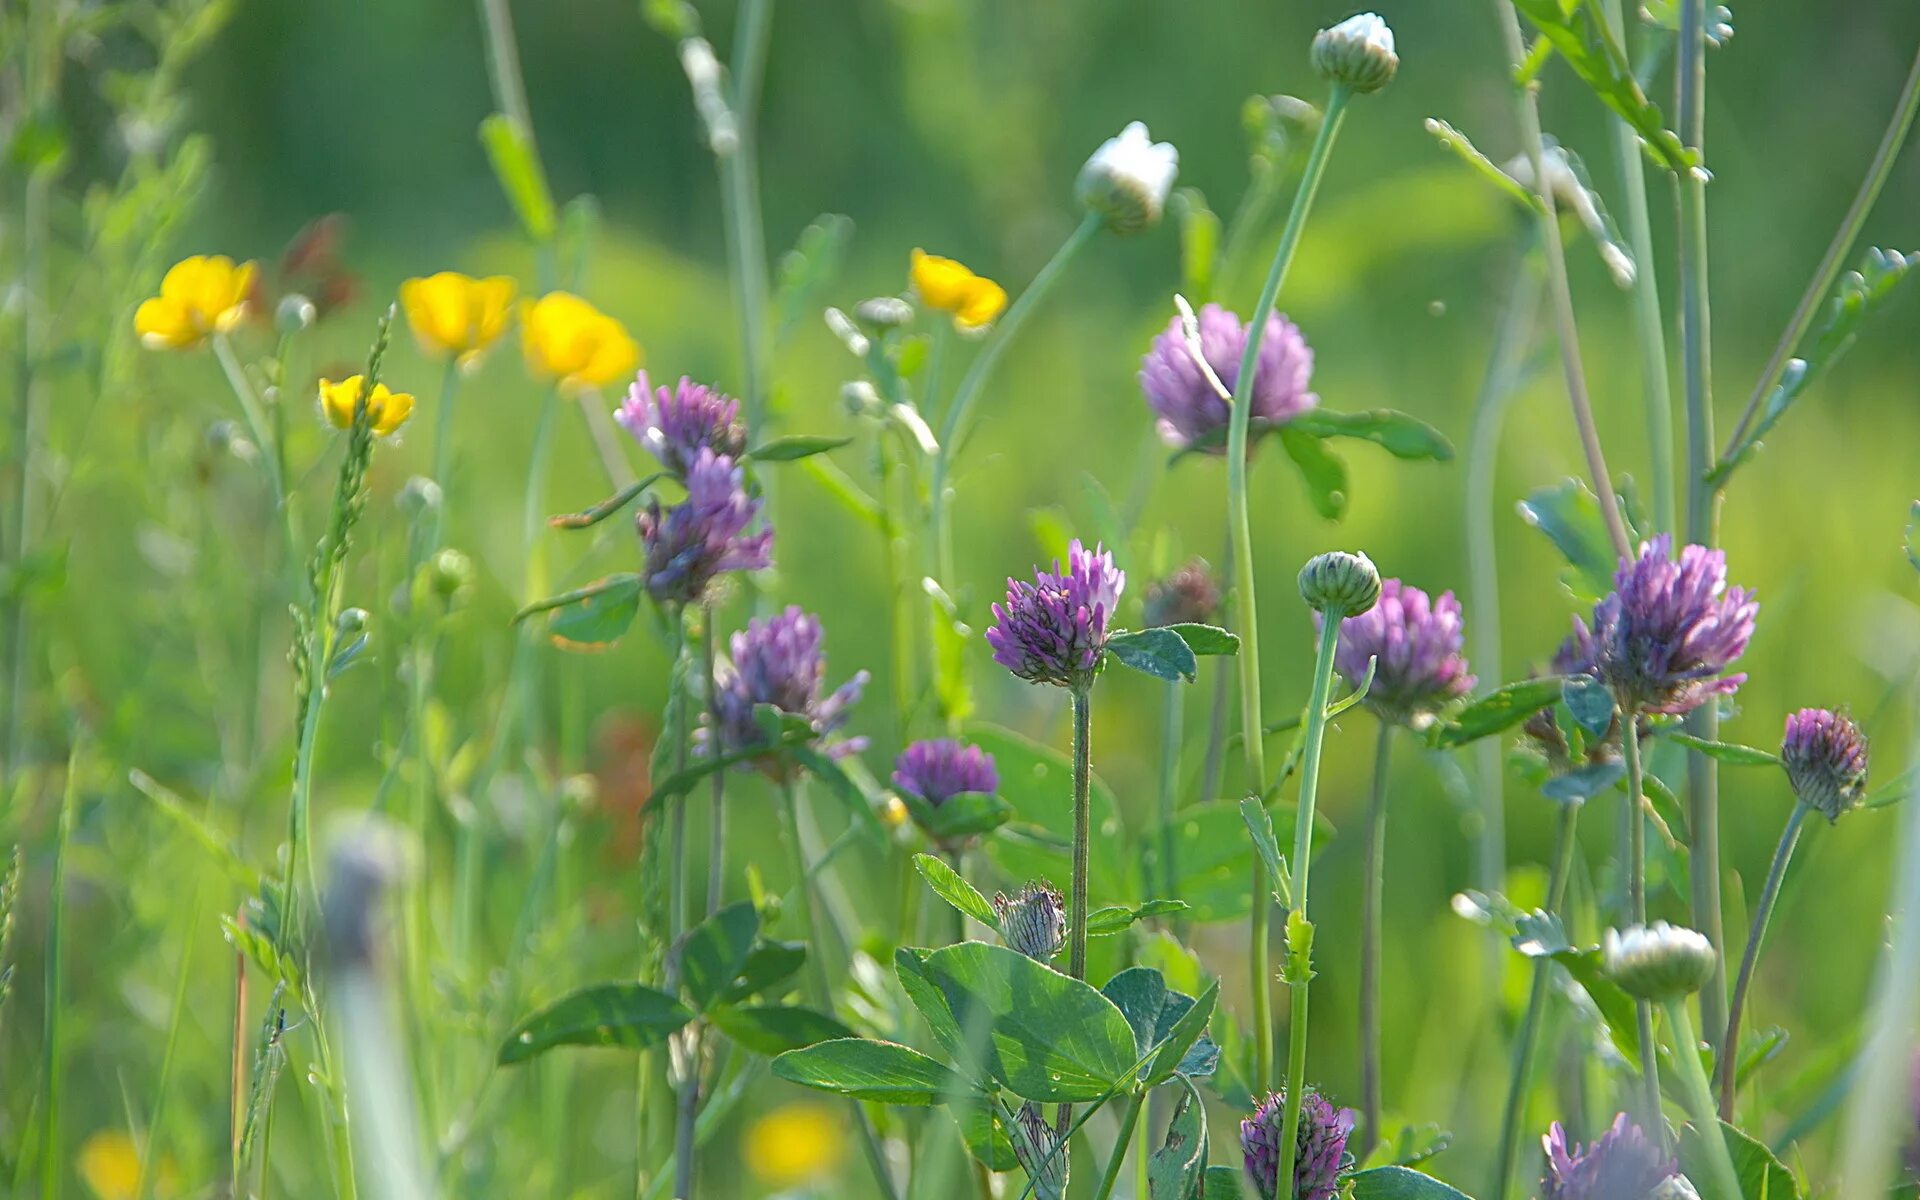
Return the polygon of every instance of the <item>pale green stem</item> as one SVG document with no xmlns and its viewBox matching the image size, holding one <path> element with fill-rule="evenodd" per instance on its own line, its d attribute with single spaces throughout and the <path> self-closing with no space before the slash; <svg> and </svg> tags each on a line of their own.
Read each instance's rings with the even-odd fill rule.
<svg viewBox="0 0 1920 1200">
<path fill-rule="evenodd" d="M 1627 864 L 1629 921 L 1637 927 L 1647 923 L 1645 817 L 1642 810 L 1644 791 L 1644 774 L 1637 728 L 1637 712 L 1630 707 L 1622 707 L 1619 714 L 1628 785 L 1626 800 L 1628 841 Z M 1657 1044 L 1654 1038 L 1651 1001 L 1637 997 L 1635 1003 L 1643 1092 L 1642 1127 L 1652 1132 L 1660 1129 L 1661 1096 L 1658 1080 Z"/>
<path fill-rule="evenodd" d="M 1091 682 L 1072 687 L 1073 743 L 1073 831 L 1072 874 L 1069 921 L 1070 941 L 1070 973 L 1074 979 L 1085 979 L 1088 933 L 1088 879 L 1091 837 L 1090 818 L 1090 716 Z"/>
<path fill-rule="evenodd" d="M 1283 1109 L 1278 1179 L 1293 1180 L 1298 1146 L 1297 1140 L 1305 1087 L 1312 926 L 1307 918 L 1312 831 L 1332 683 L 1334 653 L 1344 615 L 1338 610 L 1328 610 L 1323 615 L 1307 709 L 1300 772 L 1301 779 L 1293 847 L 1291 892 L 1294 908 L 1289 920 L 1287 977 L 1290 999 L 1288 1067 Z M 1257 909 L 1267 905 L 1264 894 L 1253 897 Z M 1303 942 L 1296 947 L 1294 925 L 1299 925 Z"/>
<path fill-rule="evenodd" d="M 1120 1119 L 1120 1125 L 1101 1180 L 1097 1189 L 1094 1200 L 1109 1200 L 1122 1171 L 1146 1094 L 1144 1091 L 1134 1091 L 1129 1097 Z"/>
<path fill-rule="evenodd" d="M 1350 97 L 1348 89 L 1334 85 L 1258 302 L 1251 315 L 1246 345 L 1236 374 L 1227 442 L 1229 531 L 1232 541 L 1237 604 L 1236 631 L 1241 641 L 1238 656 L 1243 743 L 1252 791 L 1264 804 L 1268 781 L 1265 758 L 1253 542 L 1248 493 L 1251 403 L 1261 343 L 1320 185 Z M 1254 1092 L 1269 1091 L 1273 1069 L 1272 984 L 1268 949 L 1271 885 L 1264 862 L 1256 854 L 1251 871 L 1250 961 L 1255 1037 Z M 1304 879 L 1304 863 L 1294 864 L 1298 878 Z M 1305 898 L 1303 882 L 1296 896 Z"/>
<path fill-rule="evenodd" d="M 725 770 L 711 773 L 707 884 L 703 914 L 710 917 L 721 907 L 724 897 L 727 819 L 725 804 Z M 723 725 L 718 705 L 718 690 L 716 686 L 715 662 L 718 633 L 714 605 L 709 601 L 704 610 L 704 635 L 702 640 L 703 668 L 703 683 L 709 699 L 710 717 L 711 751 L 716 757 L 725 751 L 720 739 Z"/>
<path fill-rule="evenodd" d="M 1717 1114 L 1708 1080 L 1701 1062 L 1701 1043 L 1695 1034 L 1683 996 L 1669 999 L 1663 1005 L 1672 1036 L 1673 1056 L 1680 1068 L 1681 1097 L 1701 1143 L 1706 1148 L 1711 1188 L 1706 1200 L 1741 1200 L 1743 1193 Z"/>
<path fill-rule="evenodd" d="M 462 376 L 456 357 L 450 357 L 444 376 L 436 415 L 433 466 L 433 479 L 441 490 L 441 505 L 434 519 L 431 548 L 436 549 L 442 544 L 446 513 L 452 498 L 452 457 L 454 408 Z"/>
<path fill-rule="evenodd" d="M 1172 900 L 1179 899 L 1178 873 L 1175 860 L 1177 836 L 1174 823 L 1178 807 L 1178 781 L 1184 705 L 1181 682 L 1168 682 L 1163 691 L 1161 762 L 1158 815 L 1162 831 L 1159 895 Z"/>
<path fill-rule="evenodd" d="M 666 959 L 666 990 L 671 994 L 678 992 L 680 976 L 679 956 L 681 939 L 688 925 L 684 869 L 686 798 L 684 793 L 670 801 L 668 827 L 669 918 Z M 676 1089 L 675 1119 L 674 1196 L 679 1200 L 687 1200 L 692 1194 L 697 1163 L 692 1144 L 698 1090 L 697 1045 L 689 1044 L 685 1059 L 686 1075 Z M 679 662 L 687 650 L 684 611 L 676 606 L 668 613 L 673 637 L 670 678 L 678 681 L 686 678 Z M 674 740 L 670 758 L 676 775 L 687 769 L 688 747 L 685 728 L 668 721 Z M 692 697 L 684 694 L 668 701 L 685 714 Z M 660 1060 L 670 1065 L 674 1056 L 671 1049 L 664 1049 Z M 648 1084 L 643 1079 L 639 1085 L 643 1092 Z M 637 1144 L 645 1146 L 644 1136 Z"/>
<path fill-rule="evenodd" d="M 766 436 L 767 399 L 770 350 L 766 328 L 768 295 L 764 226 L 759 192 L 757 154 L 757 112 L 770 38 L 773 0 L 742 0 L 730 67 L 734 88 L 731 103 L 737 138 L 730 153 L 720 155 L 717 163 L 727 219 L 727 249 L 742 348 L 743 398 L 748 426 L 757 438 Z"/>
<path fill-rule="evenodd" d="M 1719 1111 L 1722 1119 L 1732 1123 L 1739 1056 L 1739 1033 L 1745 1002 L 1768 926 L 1785 874 L 1809 811 L 1806 803 L 1797 803 L 1788 819 L 1776 848 L 1764 886 L 1757 901 L 1728 1011 L 1726 1032 L 1719 1044 L 1724 1048 L 1716 1061 L 1719 1089 Z"/>
<path fill-rule="evenodd" d="M 70 751 L 62 791 L 50 881 L 45 972 L 45 1069 L 42 1084 L 43 1119 L 41 1164 L 42 1200 L 58 1200 L 66 1160 L 62 1153 L 59 1126 L 64 1075 L 61 1017 L 64 1010 L 65 874 L 75 815 L 80 748 L 78 738 Z"/>
<path fill-rule="evenodd" d="M 1363 1162 L 1380 1139 L 1382 1109 L 1380 991 L 1385 848 L 1388 807 L 1388 782 L 1394 725 L 1382 719 L 1377 740 L 1363 855 L 1363 881 L 1359 1015 L 1361 1060 L 1362 1130 L 1355 1156 Z"/>
</svg>

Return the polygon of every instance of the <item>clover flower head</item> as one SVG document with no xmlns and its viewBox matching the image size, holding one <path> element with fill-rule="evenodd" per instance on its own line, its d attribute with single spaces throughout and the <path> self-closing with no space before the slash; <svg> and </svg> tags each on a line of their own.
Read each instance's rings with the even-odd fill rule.
<svg viewBox="0 0 1920 1200">
<path fill-rule="evenodd" d="M 237 264 L 225 255 L 195 256 L 178 261 L 164 276 L 157 295 L 141 302 L 134 315 L 135 330 L 146 349 L 185 350 L 199 347 L 211 335 L 228 333 L 246 318 L 259 271 L 253 262 Z"/>
<path fill-rule="evenodd" d="M 1310 1088 L 1303 1097 L 1297 1134 L 1294 1176 L 1290 1193 L 1283 1195 L 1278 1190 L 1285 1098 L 1283 1092 L 1270 1093 L 1240 1125 L 1240 1139 L 1247 1175 L 1260 1200 L 1329 1200 L 1338 1194 L 1340 1175 L 1346 1163 L 1346 1145 L 1355 1123 L 1354 1110 L 1337 1107 Z"/>
<path fill-rule="evenodd" d="M 1217 615 L 1221 602 L 1220 589 L 1207 562 L 1195 557 L 1168 577 L 1150 584 L 1144 606 L 1144 623 L 1149 627 L 1210 622 Z"/>
<path fill-rule="evenodd" d="M 936 808 L 958 795 L 975 793 L 990 794 L 998 791 L 999 779 L 993 756 L 974 746 L 951 739 L 928 739 L 912 743 L 897 758 L 892 778 L 895 786 Z"/>
<path fill-rule="evenodd" d="M 1790 715 L 1786 720 L 1781 755 L 1796 796 L 1834 822 L 1842 814 L 1859 804 L 1864 791 L 1868 772 L 1868 742 L 1857 724 L 1842 712 L 1808 707 Z"/>
<path fill-rule="evenodd" d="M 375 435 L 383 437 L 394 434 L 409 417 L 414 407 L 414 398 L 410 393 L 393 392 L 383 383 L 376 383 L 364 399 L 369 426 Z M 356 409 L 363 401 L 364 376 L 357 374 L 337 382 L 321 378 L 318 384 L 318 395 L 323 414 L 332 425 L 345 430 L 353 425 Z"/>
<path fill-rule="evenodd" d="M 511 318 L 517 286 L 513 279 L 503 276 L 476 278 L 450 271 L 406 280 L 400 285 L 399 300 L 411 330 L 423 352 L 435 358 L 454 357 L 464 369 L 473 367 L 504 332 Z"/>
<path fill-rule="evenodd" d="M 1584 1147 L 1570 1141 L 1564 1126 L 1555 1121 L 1542 1140 L 1547 1155 L 1547 1171 L 1540 1184 L 1540 1200 L 1651 1200 L 1669 1181 L 1680 1177 L 1677 1162 L 1665 1153 L 1622 1112 L 1599 1138 Z"/>
<path fill-rule="evenodd" d="M 1043 963 L 1049 962 L 1061 952 L 1067 941 L 1067 920 L 1065 903 L 1059 891 L 1045 881 L 1032 881 L 1012 896 L 997 892 L 990 903 L 1000 920 L 1002 934 L 1009 947 L 1030 958 Z"/>
<path fill-rule="evenodd" d="M 968 332 L 983 330 L 994 322 L 1007 306 L 1008 294 L 1001 285 L 976 273 L 957 260 L 927 253 L 917 248 L 911 254 L 909 275 L 913 290 L 926 307 L 949 314 L 958 330 Z"/>
<path fill-rule="evenodd" d="M 805 718 L 815 731 L 814 745 L 836 759 L 859 752 L 865 745 L 865 739 L 832 740 L 867 683 L 868 672 L 860 671 L 830 694 L 824 688 L 826 669 L 823 629 L 817 617 L 793 605 L 780 613 L 754 620 L 730 639 L 730 662 L 717 669 L 715 703 L 720 722 L 718 733 L 728 748 L 741 749 L 763 745 L 767 741 L 754 716 L 755 707 L 764 703 L 784 713 Z M 702 747 L 710 750 L 714 729 L 703 729 Z"/>
<path fill-rule="evenodd" d="M 994 623 L 986 633 L 995 661 L 1024 680 L 1067 687 L 1085 687 L 1101 668 L 1112 615 L 1125 586 L 1125 573 L 1116 568 L 1111 554 L 1098 547 L 1089 552 L 1076 538 L 1070 546 L 1066 571 L 1056 562 L 1052 572 L 1036 570 L 1033 583 L 1009 580 L 1005 601 L 992 607 Z"/>
<path fill-rule="evenodd" d="M 521 303 L 522 350 L 530 371 L 537 377 L 555 379 L 563 391 L 572 392 L 605 386 L 632 374 L 640 363 L 641 350 L 622 324 L 579 296 L 558 291 Z"/>
<path fill-rule="evenodd" d="M 1435 713 L 1468 694 L 1475 683 L 1462 652 L 1464 632 L 1460 605 L 1450 590 L 1434 601 L 1422 590 L 1395 579 L 1382 580 L 1378 602 L 1366 612 L 1341 622 L 1335 654 L 1335 667 L 1351 686 L 1358 687 L 1367 674 L 1369 660 L 1377 660 L 1365 703 L 1383 718 L 1394 723 L 1419 725 L 1429 722 Z"/>
<path fill-rule="evenodd" d="M 1137 378 L 1155 418 L 1161 441 L 1177 449 L 1197 448 L 1214 455 L 1224 455 L 1231 408 L 1195 357 L 1183 326 L 1183 316 L 1176 315 L 1144 356 Z M 1256 365 L 1249 421 L 1252 437 L 1276 428 L 1317 405 L 1319 399 L 1309 388 L 1315 356 L 1300 329 L 1282 314 L 1272 312 L 1267 320 Z M 1240 365 L 1252 327 L 1230 311 L 1209 302 L 1196 314 L 1200 353 L 1218 382 L 1231 392 L 1237 387 Z"/>
<path fill-rule="evenodd" d="M 662 603 L 683 605 L 703 599 L 711 582 L 723 572 L 761 570 L 771 566 L 772 529 L 749 534 L 763 501 L 745 491 L 743 471 L 730 458 L 703 447 L 694 455 L 685 480 L 687 495 L 683 501 L 665 510 L 655 498 L 635 518 L 644 551 L 643 579 L 650 596 Z"/>
<path fill-rule="evenodd" d="M 1160 220 L 1178 171 L 1178 151 L 1171 143 L 1154 143 L 1144 122 L 1130 122 L 1117 137 L 1106 140 L 1086 162 L 1077 180 L 1076 194 L 1082 206 L 1104 218 L 1109 229 L 1118 234 L 1132 234 L 1150 228 Z"/>
<path fill-rule="evenodd" d="M 653 387 L 646 371 L 640 370 L 614 417 L 661 465 L 678 477 L 686 477 L 701 448 L 737 461 L 746 449 L 747 432 L 739 420 L 739 402 L 717 390 L 683 376 L 675 387 Z"/>
<path fill-rule="evenodd" d="M 1621 564 L 1615 578 L 1615 590 L 1595 606 L 1590 624 L 1575 619 L 1573 634 L 1559 656 L 1565 665 L 1597 676 L 1612 689 L 1624 709 L 1680 715 L 1738 687 L 1746 676 L 1724 673 L 1744 652 L 1753 633 L 1758 604 L 1744 588 L 1727 588 L 1724 552 L 1697 545 L 1686 545 L 1676 562 L 1671 556 L 1671 537 L 1663 534 L 1642 545 L 1638 558 Z"/>
</svg>

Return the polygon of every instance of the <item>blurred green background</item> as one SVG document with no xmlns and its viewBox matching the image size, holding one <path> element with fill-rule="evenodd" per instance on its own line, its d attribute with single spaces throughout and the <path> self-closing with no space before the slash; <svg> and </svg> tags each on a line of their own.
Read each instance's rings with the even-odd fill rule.
<svg viewBox="0 0 1920 1200">
<path fill-rule="evenodd" d="M 270 529 L 252 477 L 204 437 L 233 407 L 210 357 L 141 355 L 97 398 L 74 379 L 52 380 L 46 445 L 63 487 L 44 538 L 69 549 L 63 585 L 36 607 L 30 763 L 63 758 L 69 707 L 95 728 L 71 867 L 66 1137 L 146 1121 L 183 944 L 196 954 L 166 1144 L 192 1184 L 222 1171 L 232 973 L 213 918 L 241 897 L 124 782 L 134 768 L 215 806 L 213 819 L 264 864 L 282 825 L 287 752 L 245 781 L 222 769 L 224 736 L 252 704 L 256 660 L 265 663 L 258 726 L 283 746 L 290 717 L 282 615 L 257 603 Z M 857 370 L 817 310 L 903 289 L 911 248 L 955 256 L 1017 292 L 1076 222 L 1071 180 L 1092 147 L 1135 118 L 1181 149 L 1181 178 L 1227 214 L 1248 182 L 1241 105 L 1256 93 L 1324 97 L 1305 60 L 1312 31 L 1347 14 L 1343 5 L 1074 0 L 791 0 L 778 6 L 765 92 L 760 169 L 769 249 L 777 258 L 820 213 L 844 213 L 855 226 L 845 265 L 779 346 L 773 399 L 786 431 L 857 433 L 838 396 Z M 362 358 L 375 313 L 403 278 L 443 269 L 533 277 L 532 261 L 474 133 L 492 105 L 476 8 L 459 0 L 281 3 L 246 2 L 180 78 L 179 128 L 209 135 L 212 173 L 162 257 L 219 252 L 271 262 L 302 225 L 341 212 L 359 299 L 324 321 L 292 366 L 297 379 Z M 1330 408 L 1404 408 L 1463 444 L 1525 220 L 1421 129 L 1429 115 L 1457 124 L 1498 162 L 1519 148 L 1489 6 L 1381 1 L 1403 57 L 1394 86 L 1355 105 L 1281 304 L 1313 342 L 1315 390 Z M 1901 533 L 1920 477 L 1920 296 L 1897 297 L 1732 486 L 1723 519 L 1733 581 L 1758 589 L 1763 610 L 1727 739 L 1772 746 L 1790 708 L 1849 704 L 1876 742 L 1876 779 L 1903 769 L 1912 732 L 1903 697 L 1920 645 Z M 1129 595 L 1185 553 L 1219 560 L 1225 477 L 1216 460 L 1166 466 L 1133 375 L 1179 284 L 1178 238 L 1170 225 L 1141 238 L 1097 240 L 1012 350 L 980 403 L 981 426 L 957 472 L 959 577 L 976 630 L 1002 578 L 1054 553 L 1032 516 L 1049 508 L 1092 538 L 1102 491 L 1145 499 Z M 716 178 L 672 47 L 629 1 L 551 0 L 514 6 L 534 126 L 556 196 L 594 195 L 602 211 L 578 290 L 628 325 L 655 375 L 740 383 Z M 1734 40 L 1711 55 L 1708 128 L 1715 382 L 1723 437 L 1857 183 L 1920 36 L 1920 9 L 1898 0 L 1739 7 Z M 1455 1131 L 1439 1173 L 1481 1187 L 1506 1071 L 1507 1014 L 1488 1019 L 1487 933 L 1452 914 L 1448 898 L 1472 882 L 1471 760 L 1403 753 L 1395 766 L 1387 891 L 1386 1090 L 1390 1114 Z M 1855 1033 L 1881 941 L 1893 825 L 1883 810 L 1809 832 L 1776 917 L 1751 1019 L 1792 1034 L 1758 1091 L 1774 1136 L 1817 1103 Z M 532 939 L 537 995 L 631 968 L 635 848 L 616 812 L 665 691 L 665 650 L 643 623 L 610 653 L 552 659 L 543 733 L 562 770 L 599 772 L 602 804 L 561 849 L 561 896 L 575 904 Z M 1355 447 L 1350 511 L 1339 525 L 1314 516 L 1293 467 L 1269 450 L 1253 474 L 1266 691 L 1273 714 L 1301 704 L 1313 647 L 1293 572 L 1314 551 L 1361 547 L 1388 573 L 1433 590 L 1466 587 L 1462 466 L 1400 463 Z M 439 691 L 455 741 L 483 734 L 496 707 L 521 572 L 519 504 L 539 390 L 504 343 L 463 391 L 449 537 L 481 567 L 475 600 L 451 625 Z M 349 601 L 375 612 L 374 667 L 343 678 L 328 709 L 317 795 L 322 818 L 374 804 L 406 711 L 397 654 L 381 653 L 380 622 L 405 560 L 399 486 L 428 467 L 438 368 L 397 338 L 386 377 L 422 398 L 413 429 L 378 455 Z M 798 470 L 779 478 L 776 596 L 824 614 L 833 681 L 864 667 L 876 676 L 853 721 L 880 776 L 895 749 L 879 543 Z M 493 1079 L 482 1126 L 493 1178 L 617 1195 L 628 1172 L 631 1070 L 614 1062 Z M 1572 613 L 1553 548 L 1514 512 L 1515 501 L 1582 468 L 1548 339 L 1507 419 L 1496 482 L 1506 679 L 1546 661 Z M 1568 241 L 1585 358 L 1612 467 L 1644 482 L 1648 450 L 1628 304 L 1582 236 Z M 1316 872 L 1320 968 L 1310 1072 L 1338 1099 L 1358 1099 L 1353 1023 L 1360 847 L 1343 835 Z M 1161 689 L 1118 672 L 1100 686 L 1094 760 L 1136 830 L 1154 804 Z M 45 888 L 28 887 L 0 1063 L 6 1134 L 24 1148 L 39 1065 Z M 1722 787 L 1730 931 L 1743 920 L 1792 797 L 1776 773 L 1727 770 Z M 124 155 L 99 85 L 110 43 L 73 52 L 61 103 L 77 131 L 57 192 L 55 230 Z M 1546 70 L 1545 119 L 1621 213 L 1603 111 L 1559 64 Z M 489 797 L 505 832 L 489 904 L 503 942 L 540 853 L 542 795 Z M 1008 679 L 975 644 L 980 716 L 1065 748 L 1064 697 Z M 1356 712 L 1338 724 L 1321 802 L 1336 827 L 1359 826 L 1373 722 Z M 548 507 L 575 510 L 605 493 L 584 426 L 564 413 Z M 1920 157 L 1898 164 L 1862 243 L 1920 247 Z M 1551 807 L 1510 777 L 1506 813 L 1518 899 L 1547 853 Z M 44 879 L 57 793 L 26 788 L 13 813 L 31 880 Z M 577 581 L 630 562 L 631 544 L 553 537 L 553 562 Z M 897 896 L 894 860 L 865 851 L 842 870 L 864 912 Z M 1204 962 L 1244 997 L 1242 925 L 1198 928 Z M 276 1163 L 290 1195 L 318 1194 L 317 1157 L 292 1118 Z M 1664 298 L 1674 294 L 1671 187 L 1655 177 L 1650 193 Z M 1279 229 L 1275 220 L 1217 298 L 1246 310 Z M 480 1062 L 490 1053 L 450 984 L 445 1035 Z M 759 1195 L 769 1186 L 715 1153 L 715 1194 Z M 328 434 L 294 405 L 296 462 L 319 459 Z M 769 1081 L 721 1138 L 800 1093 Z M 732 5 L 699 5 L 716 47 L 730 44 Z M 1589 860 L 1601 872 L 1613 820 L 1588 820 Z M 866 437 L 836 458 L 863 481 L 872 470 Z M 1499 1001 L 1517 1006 L 1525 977 L 1511 953 Z M 1205 679 L 1188 693 L 1188 732 L 1204 727 Z M 783 875 L 765 833 L 740 853 Z M 304 480 L 312 513 L 332 480 L 328 465 Z M 856 1164 L 821 1195 L 865 1194 Z M 1830 1120 L 1795 1162 L 1823 1162 Z M 1562 1111 L 1543 1084 L 1535 1126 Z M 768 801 L 743 781 L 736 812 Z"/>
</svg>

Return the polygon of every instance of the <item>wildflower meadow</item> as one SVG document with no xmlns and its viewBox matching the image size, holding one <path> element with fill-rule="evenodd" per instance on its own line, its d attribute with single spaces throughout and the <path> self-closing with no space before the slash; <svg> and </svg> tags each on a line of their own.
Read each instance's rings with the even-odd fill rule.
<svg viewBox="0 0 1920 1200">
<path fill-rule="evenodd" d="M 1353 12 L 1321 4 L 951 0 L 401 0 L 356 6 L 233 0 L 20 0 L 0 8 L 0 350 L 8 360 L 0 532 L 0 1195 L 47 1200 L 495 1197 L 926 1200 L 1876 1200 L 1920 1192 L 1920 348 L 1908 276 L 1920 261 L 1920 22 L 1910 5 L 1498 0 Z"/>
</svg>

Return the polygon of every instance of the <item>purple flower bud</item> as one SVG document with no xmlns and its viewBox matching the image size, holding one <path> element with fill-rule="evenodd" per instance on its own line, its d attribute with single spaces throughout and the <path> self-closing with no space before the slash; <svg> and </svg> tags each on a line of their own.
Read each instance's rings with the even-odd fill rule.
<svg viewBox="0 0 1920 1200">
<path fill-rule="evenodd" d="M 744 490 L 744 473 L 729 459 L 703 447 L 696 453 L 685 478 L 688 498 L 665 511 L 656 499 L 636 515 L 636 525 L 644 547 L 643 577 L 648 593 L 661 603 L 684 604 L 701 600 L 712 580 L 723 571 L 761 570 L 771 566 L 772 529 L 749 535 L 746 531 L 760 513 L 761 501 Z"/>
<path fill-rule="evenodd" d="M 1585 1148 L 1570 1142 L 1563 1126 L 1556 1121 L 1542 1140 L 1547 1156 L 1547 1172 L 1540 1183 L 1540 1200 L 1647 1200 L 1668 1180 L 1678 1176 L 1678 1163 L 1667 1155 L 1622 1113 L 1600 1137 Z"/>
<path fill-rule="evenodd" d="M 1574 632 L 1556 660 L 1579 671 L 1595 674 L 1614 691 L 1623 708 L 1655 713 L 1683 714 L 1719 695 L 1734 692 L 1746 676 L 1722 674 L 1744 652 L 1753 632 L 1758 605 L 1746 589 L 1726 587 L 1725 553 L 1697 545 L 1686 545 L 1676 563 L 1671 557 L 1671 537 L 1663 534 L 1642 545 L 1638 559 L 1620 564 L 1613 591 L 1594 607 L 1591 626 L 1575 619 Z"/>
<path fill-rule="evenodd" d="M 1056 560 L 1052 573 L 1036 570 L 1033 584 L 1009 580 L 1005 603 L 992 606 L 995 624 L 985 633 L 996 662 L 1025 680 L 1067 687 L 1085 687 L 1100 669 L 1108 635 L 1108 625 L 1125 585 L 1125 573 L 1116 568 L 1111 555 L 1100 548 L 1088 552 L 1077 539 L 1070 546 L 1067 569 L 1063 574 Z"/>
<path fill-rule="evenodd" d="M 1182 449 L 1196 446 L 1212 454 L 1223 454 L 1230 408 L 1195 360 L 1182 329 L 1182 319 L 1176 315 L 1143 358 L 1139 376 L 1140 386 L 1157 418 L 1157 429 L 1164 443 Z M 1281 314 L 1271 314 L 1260 346 L 1249 418 L 1251 436 L 1275 428 L 1318 404 L 1318 397 L 1308 390 L 1314 356 L 1301 331 Z M 1200 349 L 1222 386 L 1234 390 L 1250 329 L 1236 314 L 1209 303 L 1197 315 Z"/>
<path fill-rule="evenodd" d="M 1016 1157 L 1032 1181 L 1035 1200 L 1064 1200 L 1069 1179 L 1069 1155 L 1061 1144 L 1062 1140 L 1047 1120 L 1040 1105 L 1026 1100 L 1017 1112 L 1014 1126 L 1009 1131 Z"/>
<path fill-rule="evenodd" d="M 815 745 L 820 745 L 845 723 L 849 707 L 857 701 L 869 675 L 863 670 L 829 695 L 824 688 L 826 670 L 822 628 L 817 618 L 794 605 L 779 614 L 750 621 L 745 630 L 734 634 L 730 642 L 731 663 L 717 668 L 715 704 L 719 713 L 724 744 L 731 750 L 765 744 L 766 739 L 754 716 L 755 706 L 763 704 L 807 719 L 816 732 Z M 827 744 L 825 752 L 836 758 L 859 752 L 866 740 L 858 738 Z"/>
<path fill-rule="evenodd" d="M 990 903 L 1000 920 L 1002 936 L 1009 947 L 1030 958 L 1043 963 L 1051 962 L 1065 946 L 1067 937 L 1067 920 L 1064 901 L 1060 893 L 1044 880 L 1027 883 L 1014 897 L 997 892 Z"/>
<path fill-rule="evenodd" d="M 994 793 L 998 790 L 999 780 L 993 757 L 980 749 L 951 739 L 930 739 L 912 743 L 898 756 L 892 778 L 895 786 L 936 807 L 957 795 L 968 793 Z"/>
<path fill-rule="evenodd" d="M 1309 1089 L 1303 1099 L 1297 1135 L 1296 1159 L 1290 1196 L 1283 1197 L 1277 1192 L 1284 1107 L 1284 1093 L 1270 1093 L 1240 1125 L 1240 1137 L 1247 1174 L 1260 1200 L 1329 1200 L 1338 1193 L 1341 1173 L 1346 1165 L 1345 1149 L 1356 1118 L 1352 1109 L 1337 1108 L 1317 1092 Z"/>
<path fill-rule="evenodd" d="M 1144 607 L 1144 624 L 1149 627 L 1189 623 L 1209 623 L 1215 618 L 1221 603 L 1220 590 L 1207 563 L 1195 557 L 1165 579 L 1149 585 Z"/>
<path fill-rule="evenodd" d="M 1435 602 L 1422 590 L 1395 579 L 1385 579 L 1376 606 L 1341 623 L 1335 653 L 1335 666 L 1351 687 L 1358 687 L 1367 674 L 1369 659 L 1378 660 L 1365 703 L 1386 721 L 1417 726 L 1429 722 L 1434 714 L 1470 692 L 1475 681 L 1461 652 L 1464 638 L 1461 609 L 1452 591 L 1444 593 Z M 1317 624 L 1325 619 L 1316 613 Z"/>
<path fill-rule="evenodd" d="M 1832 822 L 1861 801 L 1868 772 L 1868 742 L 1858 726 L 1844 713 L 1807 707 L 1787 717 L 1781 755 L 1797 798 L 1824 814 Z"/>
<path fill-rule="evenodd" d="M 746 448 L 746 431 L 738 420 L 739 402 L 713 389 L 682 376 L 675 388 L 652 388 L 647 371 L 641 370 L 614 418 L 652 455 L 675 476 L 687 478 L 702 447 L 736 460 Z"/>
</svg>

